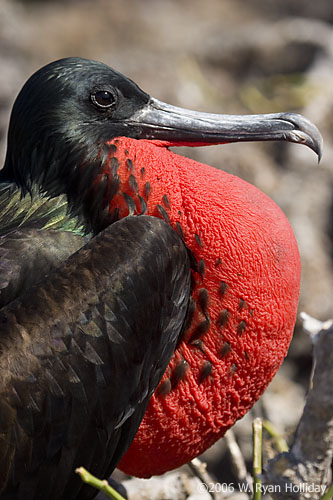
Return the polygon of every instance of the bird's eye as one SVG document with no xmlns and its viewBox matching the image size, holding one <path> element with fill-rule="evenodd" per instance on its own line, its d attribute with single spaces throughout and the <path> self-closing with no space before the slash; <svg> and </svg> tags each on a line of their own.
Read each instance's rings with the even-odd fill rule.
<svg viewBox="0 0 333 500">
<path fill-rule="evenodd" d="M 91 94 L 91 101 L 92 101 L 94 105 L 100 108 L 105 109 L 112 107 L 115 103 L 116 102 L 116 98 L 114 94 L 109 91 L 104 90 L 100 90 Z"/>
</svg>

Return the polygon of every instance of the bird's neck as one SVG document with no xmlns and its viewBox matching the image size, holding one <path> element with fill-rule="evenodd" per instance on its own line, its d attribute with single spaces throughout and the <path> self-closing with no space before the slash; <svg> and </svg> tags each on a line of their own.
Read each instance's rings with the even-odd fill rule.
<svg viewBox="0 0 333 500">
<path fill-rule="evenodd" d="M 106 143 L 97 143 L 94 148 L 87 148 L 84 142 L 74 145 L 70 148 L 46 147 L 42 144 L 39 150 L 19 156 L 7 153 L 6 163 L 0 177 L 0 182 L 14 182 L 22 191 L 23 195 L 29 193 L 35 197 L 45 196 L 54 198 L 64 193 L 67 197 L 70 214 L 82 223 L 87 233 L 97 233 L 112 223 L 130 214 L 137 215 L 147 213 L 170 221 L 174 224 L 180 217 L 179 212 L 182 204 L 178 165 L 174 159 L 175 155 L 169 151 L 164 143 L 144 140 L 137 140 L 126 137 L 118 137 Z M 188 159 L 177 156 L 180 163 Z"/>
<path fill-rule="evenodd" d="M 182 204 L 177 166 L 168 159 L 171 154 L 164 146 L 149 141 L 137 140 L 125 137 L 118 137 L 107 143 L 103 148 L 104 155 L 99 169 L 89 189 L 82 200 L 84 217 L 95 233 L 108 225 L 128 215 L 137 215 L 145 213 L 166 219 L 169 223 L 179 219 L 179 210 Z M 86 166 L 82 165 L 80 176 L 84 176 Z"/>
</svg>

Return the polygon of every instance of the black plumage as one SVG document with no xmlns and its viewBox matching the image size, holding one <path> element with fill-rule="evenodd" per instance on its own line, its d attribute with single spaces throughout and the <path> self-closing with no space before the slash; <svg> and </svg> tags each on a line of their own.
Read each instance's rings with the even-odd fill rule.
<svg viewBox="0 0 333 500">
<path fill-rule="evenodd" d="M 190 267 L 185 246 L 175 232 L 161 220 L 146 216 L 126 218 L 114 224 L 98 235 L 41 283 L 22 294 L 0 312 L 1 335 L 0 380 L 0 430 L 2 438 L 0 445 L 0 462 L 2 498 L 20 500 L 93 498 L 97 492 L 82 484 L 74 472 L 75 467 L 82 465 L 102 477 L 110 474 L 131 442 L 141 421 L 150 397 L 162 376 L 182 332 L 190 294 Z"/>
<path fill-rule="evenodd" d="M 80 234 L 82 229 L 76 219 L 68 216 L 68 205 L 63 195 L 52 200 L 36 196 L 32 199 L 29 195 L 23 198 L 19 189 L 12 185 L 2 184 L 0 188 L 0 308 L 9 303 L 21 293 L 39 281 L 54 268 L 60 266 L 62 262 L 84 245 L 90 239 Z"/>
</svg>

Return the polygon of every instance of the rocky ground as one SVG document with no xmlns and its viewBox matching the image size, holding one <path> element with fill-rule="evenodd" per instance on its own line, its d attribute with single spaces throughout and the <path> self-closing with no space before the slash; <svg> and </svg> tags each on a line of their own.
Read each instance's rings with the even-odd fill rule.
<svg viewBox="0 0 333 500">
<path fill-rule="evenodd" d="M 318 168 L 314 154 L 305 148 L 288 144 L 239 144 L 181 151 L 186 155 L 234 173 L 259 187 L 280 205 L 291 221 L 298 241 L 303 264 L 303 270 L 300 309 L 323 320 L 333 316 L 333 198 L 332 193 L 333 139 L 333 9 L 331 0 L 279 0 L 255 0 L 248 2 L 240 0 L 106 0 L 30 1 L 0 0 L 0 158 L 2 163 L 5 151 L 6 132 L 10 110 L 15 97 L 25 79 L 40 66 L 54 59 L 72 55 L 101 60 L 134 79 L 143 89 L 159 99 L 185 107 L 213 112 L 234 113 L 255 113 L 285 111 L 300 112 L 317 124 L 323 134 L 325 143 L 324 156 Z M 260 404 L 269 416 L 283 432 L 292 432 L 302 409 L 307 381 L 311 366 L 311 344 L 298 326 L 286 363 Z M 208 455 L 211 468 L 221 481 L 228 467 L 223 460 L 223 445 L 218 445 Z M 238 428 L 238 436 L 249 448 L 248 418 Z"/>
</svg>

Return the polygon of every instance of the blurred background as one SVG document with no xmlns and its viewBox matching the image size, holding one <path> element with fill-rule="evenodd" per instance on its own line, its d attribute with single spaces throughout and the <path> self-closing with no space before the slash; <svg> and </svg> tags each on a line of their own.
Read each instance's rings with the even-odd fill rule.
<svg viewBox="0 0 333 500">
<path fill-rule="evenodd" d="M 324 137 L 324 154 L 319 168 L 314 153 L 303 147 L 286 143 L 238 144 L 192 149 L 182 148 L 181 153 L 208 164 L 224 169 L 253 183 L 277 202 L 288 216 L 297 237 L 303 264 L 300 310 L 323 320 L 333 316 L 333 184 L 332 180 L 333 160 L 333 5 L 331 0 L 204 0 L 52 0 L 0 0 L 0 158 L 2 166 L 6 145 L 6 136 L 10 110 L 16 95 L 24 82 L 36 69 L 52 60 L 68 56 L 80 56 L 103 61 L 133 79 L 146 91 L 155 97 L 173 104 L 209 112 L 224 113 L 257 113 L 291 111 L 302 113 L 319 127 Z M 263 412 L 284 432 L 292 433 L 302 410 L 311 366 L 311 344 L 298 323 L 288 358 L 254 413 Z M 218 445 L 207 455 L 212 470 L 221 478 L 221 463 L 218 467 L 213 464 L 223 456 L 223 445 Z M 236 429 L 238 438 L 247 446 L 249 422 L 245 418 Z"/>
</svg>

